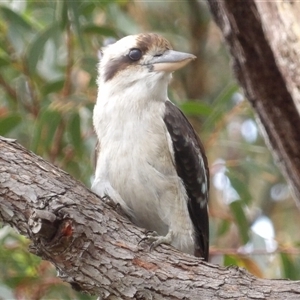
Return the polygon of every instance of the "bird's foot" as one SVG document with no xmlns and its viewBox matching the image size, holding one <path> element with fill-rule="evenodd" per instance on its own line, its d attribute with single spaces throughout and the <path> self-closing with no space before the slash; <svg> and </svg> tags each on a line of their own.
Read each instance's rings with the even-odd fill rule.
<svg viewBox="0 0 300 300">
<path fill-rule="evenodd" d="M 161 236 L 156 233 L 158 232 L 152 231 L 148 231 L 146 234 L 146 236 L 140 240 L 139 244 L 145 241 L 150 243 L 150 251 L 151 251 L 161 244 L 166 244 L 170 245 L 172 243 L 173 237 L 173 232 L 171 231 L 170 230 L 166 236 Z"/>
</svg>

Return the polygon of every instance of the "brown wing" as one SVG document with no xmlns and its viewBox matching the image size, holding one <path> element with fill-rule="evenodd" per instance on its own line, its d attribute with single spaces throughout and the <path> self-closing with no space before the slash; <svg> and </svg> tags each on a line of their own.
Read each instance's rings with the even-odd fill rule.
<svg viewBox="0 0 300 300">
<path fill-rule="evenodd" d="M 192 126 L 182 112 L 173 104 L 169 101 L 167 101 L 164 119 L 166 126 L 171 138 L 173 145 L 176 167 L 177 173 L 184 184 L 188 197 L 188 209 L 195 231 L 195 237 L 196 241 L 195 250 L 195 256 L 203 257 L 207 262 L 209 251 L 209 226 L 207 206 L 208 201 L 209 181 L 209 172 L 207 159 L 205 155 L 204 148 L 199 138 L 195 132 Z"/>
</svg>

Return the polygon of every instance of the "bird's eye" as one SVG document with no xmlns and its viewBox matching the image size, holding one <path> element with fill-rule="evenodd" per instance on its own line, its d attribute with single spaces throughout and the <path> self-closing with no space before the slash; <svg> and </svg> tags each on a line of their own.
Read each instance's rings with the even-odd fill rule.
<svg viewBox="0 0 300 300">
<path fill-rule="evenodd" d="M 134 48 L 136 49 L 131 49 L 129 53 L 129 58 L 134 61 L 138 61 L 142 56 L 142 53 L 140 49 L 138 49 Z"/>
</svg>

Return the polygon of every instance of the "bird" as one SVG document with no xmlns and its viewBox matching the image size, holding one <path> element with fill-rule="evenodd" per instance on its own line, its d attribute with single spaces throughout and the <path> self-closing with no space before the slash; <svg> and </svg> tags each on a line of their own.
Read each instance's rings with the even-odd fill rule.
<svg viewBox="0 0 300 300">
<path fill-rule="evenodd" d="M 209 175 L 208 163 L 203 145 L 192 126 L 181 110 L 168 99 L 168 87 L 173 72 L 183 67 L 197 57 L 191 54 L 174 50 L 168 40 L 156 33 L 141 33 L 124 37 L 112 44 L 105 46 L 101 51 L 97 80 L 98 90 L 97 99 L 93 112 L 93 123 L 98 142 L 95 173 L 91 189 L 101 197 L 110 199 L 119 206 L 132 222 L 148 231 L 146 237 L 154 248 L 161 244 L 169 244 L 181 251 L 208 260 L 209 250 L 209 228 L 208 209 Z"/>
</svg>

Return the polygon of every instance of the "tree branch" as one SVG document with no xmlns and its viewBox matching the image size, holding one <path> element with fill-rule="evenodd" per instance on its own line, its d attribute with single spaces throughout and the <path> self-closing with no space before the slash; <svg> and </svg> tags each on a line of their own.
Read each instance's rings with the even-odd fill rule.
<svg viewBox="0 0 300 300">
<path fill-rule="evenodd" d="M 99 295 L 104 299 L 200 299 L 221 299 L 235 298 L 276 299 L 298 299 L 300 292 L 299 282 L 257 279 L 238 267 L 224 268 L 206 263 L 195 257 L 179 252 L 168 246 L 163 245 L 149 253 L 148 245 L 138 245 L 144 234 L 143 229 L 135 227 L 130 221 L 118 214 L 113 209 L 71 176 L 27 150 L 13 140 L 0 138 L 0 215 L 3 222 L 9 224 L 33 242 L 30 251 L 55 264 L 61 278 L 69 283 L 76 289 Z"/>
</svg>

